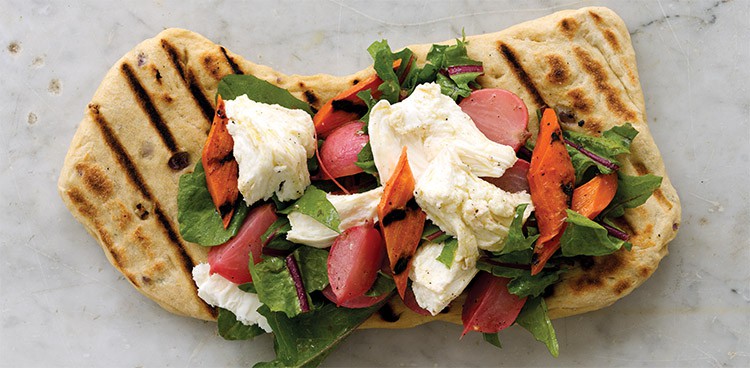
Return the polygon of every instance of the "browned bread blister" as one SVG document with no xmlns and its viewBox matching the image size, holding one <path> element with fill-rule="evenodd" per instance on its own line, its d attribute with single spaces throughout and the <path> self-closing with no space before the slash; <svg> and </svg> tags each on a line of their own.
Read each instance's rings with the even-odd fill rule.
<svg viewBox="0 0 750 368">
<path fill-rule="evenodd" d="M 251 74 L 290 91 L 293 95 L 317 108 L 341 91 L 374 72 L 369 68 L 348 77 L 286 75 L 250 62 L 199 35 L 186 30 L 169 29 L 135 47 L 111 68 L 90 102 L 67 155 L 57 186 L 68 208 L 102 246 L 108 259 L 138 290 L 171 312 L 207 320 L 216 319 L 216 310 L 200 300 L 191 276 L 192 266 L 206 260 L 207 248 L 182 240 L 177 221 L 177 193 L 179 177 L 195 167 L 212 121 L 218 81 L 227 74 Z M 557 318 L 602 308 L 631 292 L 651 275 L 667 252 L 667 243 L 674 238 L 680 221 L 680 202 L 666 174 L 659 152 L 646 125 L 645 107 L 631 41 L 623 20 L 607 8 L 587 8 L 559 12 L 497 33 L 467 37 L 469 56 L 483 62 L 484 74 L 478 81 L 485 87 L 505 88 L 519 95 L 529 107 L 531 133 L 537 132 L 536 110 L 547 105 L 567 113 L 561 119 L 565 128 L 596 134 L 629 121 L 640 133 L 632 143 L 632 154 L 623 160 L 622 170 L 629 175 L 655 174 L 664 177 L 662 185 L 644 205 L 627 211 L 621 224 L 632 234 L 633 249 L 604 257 L 582 257 L 546 297 L 551 317 Z M 386 309 L 372 317 L 363 327 L 386 328 L 409 327 L 437 319 L 460 323 L 461 298 L 453 302 L 446 312 L 434 317 L 418 316 L 394 298 Z M 423 63 L 430 44 L 409 46 Z"/>
</svg>

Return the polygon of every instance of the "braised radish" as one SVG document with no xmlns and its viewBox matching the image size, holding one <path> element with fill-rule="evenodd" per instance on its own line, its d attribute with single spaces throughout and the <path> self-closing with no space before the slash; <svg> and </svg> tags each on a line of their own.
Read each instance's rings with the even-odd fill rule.
<svg viewBox="0 0 750 368">
<path fill-rule="evenodd" d="M 385 256 L 385 246 L 382 237 L 372 224 L 351 227 L 338 236 L 331 247 L 327 262 L 329 283 L 336 298 L 341 305 L 355 298 L 362 296 L 374 283 Z"/>
<path fill-rule="evenodd" d="M 524 102 L 516 95 L 509 91 L 501 89 L 480 89 L 473 92 L 459 103 L 462 110 L 471 117 L 479 130 L 492 141 L 511 146 L 516 152 L 522 146 L 529 136 L 527 129 L 528 121 L 528 111 Z"/>
<path fill-rule="evenodd" d="M 376 304 L 388 297 L 391 293 L 384 293 L 380 295 L 376 296 L 368 296 L 363 294 L 362 296 L 352 298 L 343 303 L 339 302 L 337 296 L 333 291 L 330 285 L 322 290 L 323 295 L 329 300 L 337 305 L 337 306 L 342 307 L 354 309 L 361 308 L 366 308 Z"/>
<path fill-rule="evenodd" d="M 262 251 L 261 235 L 276 221 L 277 217 L 272 203 L 253 208 L 245 219 L 236 236 L 225 243 L 211 248 L 208 254 L 208 260 L 211 274 L 216 273 L 235 283 L 240 284 L 252 281 L 248 266 L 251 252 L 255 263 L 260 262 Z"/>
<path fill-rule="evenodd" d="M 362 131 L 364 123 L 359 121 L 353 121 L 342 126 L 331 132 L 320 148 L 319 152 L 321 164 L 327 169 L 327 174 L 334 178 L 342 177 L 356 174 L 364 171 L 355 164 L 357 161 L 359 153 L 369 140 L 369 136 Z M 329 179 L 328 175 L 323 172 L 322 179 Z"/>
<path fill-rule="evenodd" d="M 507 285 L 510 279 L 495 276 L 486 272 L 481 272 L 475 279 L 470 287 L 462 312 L 462 320 L 464 327 L 462 336 L 471 331 L 478 331 L 484 333 L 497 333 L 513 324 L 526 301 L 526 297 L 521 298 L 508 292 Z"/>
<path fill-rule="evenodd" d="M 506 170 L 502 176 L 498 178 L 483 178 L 483 179 L 508 192 L 513 193 L 523 191 L 529 192 L 529 186 L 527 178 L 527 174 L 529 169 L 529 162 L 519 158 L 514 165 Z"/>
</svg>

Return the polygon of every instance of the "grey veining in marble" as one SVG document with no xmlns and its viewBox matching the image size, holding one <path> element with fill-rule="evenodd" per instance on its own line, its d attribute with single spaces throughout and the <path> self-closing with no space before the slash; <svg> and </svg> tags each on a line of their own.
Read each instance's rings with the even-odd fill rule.
<svg viewBox="0 0 750 368">
<path fill-rule="evenodd" d="M 0 183 L 2 197 L 0 255 L 0 367 L 37 366 L 245 366 L 273 358 L 272 340 L 264 336 L 253 341 L 229 342 L 217 337 L 214 324 L 171 315 L 135 291 L 109 264 L 97 244 L 69 214 L 56 193 L 56 180 L 66 151 L 86 105 L 107 69 L 134 45 L 168 27 L 190 28 L 254 61 L 291 74 L 331 73 L 345 76 L 371 63 L 365 49 L 374 39 L 387 38 L 393 47 L 456 38 L 463 28 L 467 34 L 491 32 L 565 8 L 605 5 L 620 13 L 631 31 L 652 132 L 683 203 L 683 226 L 658 270 L 642 287 L 607 309 L 555 321 L 561 347 L 560 358 L 553 358 L 523 330 L 513 327 L 501 333 L 502 351 L 483 342 L 477 333 L 459 340 L 460 326 L 435 323 L 405 331 L 358 331 L 323 363 L 327 366 L 750 366 L 750 184 L 750 91 L 750 1 L 566 1 L 562 0 L 512 1 L 445 1 L 187 2 L 164 0 L 131 2 L 103 1 L 60 2 L 1 0 L 0 19 Z"/>
</svg>

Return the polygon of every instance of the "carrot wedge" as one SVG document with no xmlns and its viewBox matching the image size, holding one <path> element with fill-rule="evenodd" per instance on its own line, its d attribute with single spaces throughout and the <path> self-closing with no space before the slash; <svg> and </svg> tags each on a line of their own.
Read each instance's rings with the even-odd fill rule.
<svg viewBox="0 0 750 368">
<path fill-rule="evenodd" d="M 384 187 L 384 192 L 377 209 L 381 231 L 385 240 L 387 252 L 393 277 L 400 296 L 404 299 L 411 264 L 423 231 L 426 215 L 417 205 L 413 194 L 415 186 L 415 180 L 409 166 L 405 146 L 393 174 Z"/>
<path fill-rule="evenodd" d="M 233 156 L 233 139 L 227 129 L 228 118 L 225 113 L 223 99 L 218 95 L 216 112 L 207 140 L 202 153 L 202 162 L 206 175 L 206 184 L 215 206 L 222 219 L 223 227 L 227 228 L 231 220 L 238 197 L 238 165 Z"/>
<path fill-rule="evenodd" d="M 559 247 L 559 236 L 565 228 L 566 210 L 570 205 L 574 188 L 575 172 L 570 158 L 563 141 L 561 128 L 554 110 L 548 108 L 544 110 L 535 147 L 533 151 L 527 178 L 529 183 L 531 198 L 534 205 L 540 234 L 534 249 L 534 256 L 532 260 L 532 275 L 539 273 L 543 268 L 545 263 Z"/>
<path fill-rule="evenodd" d="M 609 174 L 601 174 L 596 176 L 591 180 L 575 189 L 573 193 L 572 200 L 571 209 L 592 220 L 607 207 L 614 197 L 617 190 L 618 182 L 617 174 L 613 172 Z"/>
<path fill-rule="evenodd" d="M 376 73 L 359 82 L 348 89 L 340 93 L 330 100 L 325 103 L 313 118 L 315 129 L 319 137 L 324 138 L 331 132 L 343 124 L 356 120 L 363 116 L 367 111 L 367 106 L 357 95 L 360 91 L 371 90 L 374 99 L 378 99 L 381 93 L 377 88 L 384 82 Z M 392 66 L 397 69 L 401 64 L 401 60 L 396 60 Z"/>
</svg>

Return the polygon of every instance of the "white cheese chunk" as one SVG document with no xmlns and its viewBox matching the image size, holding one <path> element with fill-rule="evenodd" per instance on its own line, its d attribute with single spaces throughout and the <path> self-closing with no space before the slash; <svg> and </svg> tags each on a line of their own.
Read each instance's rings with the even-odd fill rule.
<svg viewBox="0 0 750 368">
<path fill-rule="evenodd" d="M 437 259 L 443 248 L 443 244 L 431 243 L 422 244 L 413 258 L 413 266 L 410 272 L 410 277 L 413 281 L 412 288 L 417 302 L 419 306 L 429 311 L 433 316 L 439 313 L 454 299 L 463 291 L 478 271 L 475 267 L 465 268 L 455 261 L 449 269 Z"/>
<path fill-rule="evenodd" d="M 526 192 L 508 193 L 481 179 L 470 171 L 470 167 L 461 159 L 467 155 L 466 146 L 456 145 L 445 149 L 430 163 L 416 184 L 415 191 L 415 199 L 431 220 L 446 233 L 457 237 L 459 243 L 455 259 L 466 267 L 472 266 L 479 249 L 498 251 L 502 249 L 508 233 L 508 229 L 513 219 L 516 207 L 520 204 L 531 202 L 530 197 Z M 524 218 L 531 214 L 528 206 Z"/>
<path fill-rule="evenodd" d="M 275 193 L 281 201 L 297 199 L 303 194 L 310 181 L 307 165 L 307 159 L 313 156 L 315 150 L 314 125 L 309 114 L 301 110 L 284 108 L 278 105 L 271 105 L 255 102 L 244 95 L 232 100 L 225 101 L 225 110 L 229 121 L 227 128 L 234 141 L 234 156 L 239 166 L 238 187 L 248 206 L 258 201 L 268 199 Z"/>
<path fill-rule="evenodd" d="M 192 269 L 192 276 L 198 288 L 198 296 L 210 305 L 226 309 L 232 312 L 236 315 L 238 321 L 248 326 L 256 324 L 269 334 L 272 330 L 265 317 L 256 311 L 262 304 L 259 300 L 256 294 L 246 292 L 239 289 L 237 284 L 230 281 L 216 273 L 210 275 L 210 265 L 206 263 L 200 263 Z"/>
<path fill-rule="evenodd" d="M 339 231 L 343 231 L 349 228 L 375 222 L 377 221 L 377 207 L 383 192 L 383 186 L 366 192 L 347 195 L 338 195 L 326 194 L 327 198 L 338 212 L 340 219 Z M 335 239 L 339 234 L 311 217 L 295 211 L 287 215 L 292 229 L 287 234 L 287 240 L 297 243 L 319 248 L 326 248 L 332 245 Z"/>
</svg>

